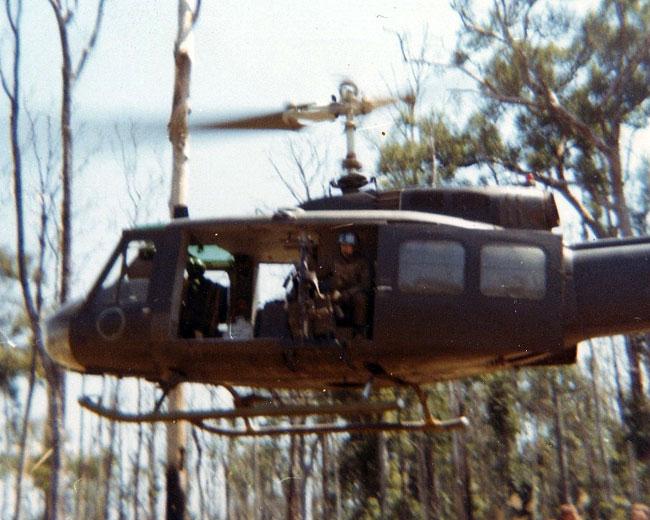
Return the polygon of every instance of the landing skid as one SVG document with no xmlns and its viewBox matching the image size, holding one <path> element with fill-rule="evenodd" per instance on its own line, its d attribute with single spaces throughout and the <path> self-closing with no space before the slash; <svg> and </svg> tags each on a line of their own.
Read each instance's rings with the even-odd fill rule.
<svg viewBox="0 0 650 520">
<path fill-rule="evenodd" d="M 310 405 L 275 404 L 276 399 L 250 395 L 242 397 L 232 388 L 226 387 L 234 396 L 235 408 L 185 411 L 159 412 L 159 402 L 151 413 L 129 413 L 105 407 L 88 397 L 79 398 L 79 404 L 91 412 L 110 420 L 129 423 L 145 423 L 185 421 L 207 432 L 227 437 L 297 435 L 351 433 L 402 432 L 443 432 L 466 428 L 470 422 L 464 417 L 442 420 L 434 419 L 429 410 L 424 393 L 418 385 L 410 385 L 417 394 L 421 404 L 424 419 L 419 421 L 386 421 L 382 419 L 384 413 L 401 411 L 403 407 L 401 401 L 372 401 L 367 399 L 371 386 L 369 381 L 361 400 L 349 403 Z M 329 416 L 331 422 L 281 426 L 259 427 L 252 424 L 251 419 L 262 417 L 306 417 Z M 244 420 L 244 427 L 223 427 L 207 423 L 206 421 L 232 420 Z M 355 418 L 352 422 L 341 423 L 334 420 L 334 416 Z"/>
</svg>

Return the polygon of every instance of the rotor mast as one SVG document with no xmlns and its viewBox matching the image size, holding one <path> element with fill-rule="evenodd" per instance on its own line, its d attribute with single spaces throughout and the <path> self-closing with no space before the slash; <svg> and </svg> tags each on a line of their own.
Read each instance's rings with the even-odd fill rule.
<svg viewBox="0 0 650 520">
<path fill-rule="evenodd" d="M 340 189 L 343 193 L 352 193 L 358 191 L 368 183 L 367 177 L 360 173 L 362 166 L 356 156 L 355 143 L 355 136 L 357 127 L 355 117 L 360 111 L 363 105 L 363 101 L 358 98 L 358 88 L 352 81 L 346 80 L 341 83 L 339 90 L 341 102 L 345 108 L 344 115 L 346 119 L 344 125 L 346 137 L 347 152 L 345 157 L 342 162 L 344 172 L 337 181 L 332 181 L 331 185 L 336 188 Z"/>
</svg>

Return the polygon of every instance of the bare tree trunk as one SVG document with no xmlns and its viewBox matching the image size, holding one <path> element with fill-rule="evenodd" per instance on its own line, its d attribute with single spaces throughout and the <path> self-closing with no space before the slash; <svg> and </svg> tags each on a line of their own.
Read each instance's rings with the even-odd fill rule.
<svg viewBox="0 0 650 520">
<path fill-rule="evenodd" d="M 424 442 L 424 454 L 427 473 L 427 480 L 429 488 L 429 496 L 430 500 L 429 504 L 430 516 L 434 519 L 440 518 L 441 514 L 440 507 L 439 508 L 440 500 L 438 490 L 438 475 L 433 445 L 430 439 L 429 439 Z"/>
<path fill-rule="evenodd" d="M 302 518 L 313 517 L 315 508 L 314 505 L 314 495 L 313 491 L 314 477 L 313 472 L 317 465 L 318 438 L 301 436 L 300 470 L 301 474 L 300 489 L 301 494 L 300 499 L 302 506 L 301 510 Z"/>
<path fill-rule="evenodd" d="M 79 425 L 78 448 L 78 463 L 77 472 L 75 477 L 78 484 L 78 490 L 75 494 L 74 508 L 73 510 L 75 518 L 82 518 L 86 516 L 81 512 L 81 507 L 84 495 L 84 488 L 86 487 L 85 478 L 85 444 L 84 440 L 85 428 L 85 413 L 84 408 L 80 407 L 79 414 Z M 86 378 L 82 376 L 81 389 L 81 394 L 85 396 L 86 390 Z"/>
<path fill-rule="evenodd" d="M 300 506 L 300 495 L 298 491 L 299 473 L 299 440 L 296 435 L 292 435 L 290 439 L 290 443 L 288 448 L 289 452 L 289 473 L 285 483 L 286 490 L 285 492 L 287 508 L 287 520 L 300 520 L 301 507 Z"/>
<path fill-rule="evenodd" d="M 36 346 L 32 346 L 32 356 L 29 375 L 27 393 L 23 413 L 23 417 L 19 442 L 18 457 L 18 461 L 16 471 L 16 476 L 14 498 L 14 511 L 13 520 L 20 520 L 22 500 L 22 491 L 27 450 L 27 444 L 29 428 L 29 422 L 36 380 Z"/>
<path fill-rule="evenodd" d="M 631 441 L 627 439 L 626 444 L 626 453 L 628 461 L 630 501 L 635 502 L 639 500 L 640 494 L 640 489 L 637 476 L 638 475 L 637 460 L 634 451 L 634 447 Z M 623 428 L 627 428 L 626 405 L 615 349 L 613 339 L 610 338 L 616 389 L 617 393 L 617 404 L 619 412 L 619 417 Z"/>
<path fill-rule="evenodd" d="M 464 432 L 455 432 L 452 433 L 452 455 L 456 482 L 454 496 L 456 508 L 456 515 L 459 520 L 473 520 L 473 508 L 471 490 L 471 478 Z M 462 396 L 462 390 L 459 382 L 449 383 L 449 394 L 452 413 L 457 416 L 464 415 L 464 408 Z"/>
<path fill-rule="evenodd" d="M 381 432 L 377 434 L 377 441 L 378 445 L 377 454 L 378 459 L 377 461 L 379 472 L 379 501 L 381 516 L 388 515 L 388 454 L 386 438 L 385 434 Z"/>
<path fill-rule="evenodd" d="M 606 155 L 609 164 L 610 180 L 613 203 L 613 207 L 617 220 L 618 227 L 623 237 L 628 237 L 633 235 L 629 210 L 626 201 L 624 190 L 624 178 L 623 167 L 621 159 L 619 145 L 621 128 L 620 125 L 613 125 L 611 131 L 611 135 L 607 136 L 607 141 L 608 149 Z"/>
<path fill-rule="evenodd" d="M 193 440 L 196 447 L 196 460 L 195 471 L 196 487 L 198 491 L 199 499 L 199 518 L 204 518 L 206 513 L 205 502 L 205 492 L 203 486 L 202 472 L 203 458 L 203 447 L 197 432 L 196 428 L 192 428 L 191 431 Z"/>
<path fill-rule="evenodd" d="M 612 503 L 613 493 L 613 482 L 610 463 L 605 451 L 605 441 L 602 420 L 602 405 L 600 397 L 600 392 L 598 380 L 598 370 L 596 358 L 594 354 L 593 345 L 589 340 L 590 357 L 589 366 L 591 374 L 591 379 L 592 393 L 594 401 L 594 414 L 597 438 L 597 448 L 601 466 L 604 471 L 604 485 L 605 497 L 608 503 Z"/>
<path fill-rule="evenodd" d="M 38 241 L 38 261 L 34 277 L 35 283 L 35 304 L 37 315 L 41 315 L 43 304 L 44 269 L 46 248 L 46 239 L 48 230 L 49 216 L 46 200 L 48 195 L 47 191 L 47 179 L 52 172 L 49 162 L 45 167 L 41 163 L 35 138 L 32 141 L 36 157 L 39 171 L 40 225 Z M 38 348 L 37 344 L 31 344 L 32 352 L 22 425 L 19 443 L 16 484 L 15 483 L 14 520 L 19 520 L 21 514 L 22 500 L 22 490 L 27 449 L 27 443 L 29 428 L 29 424 L 36 380 L 36 367 Z M 30 119 L 33 134 L 34 132 L 34 121 Z"/>
<path fill-rule="evenodd" d="M 72 230 L 71 213 L 72 197 L 73 145 L 71 124 L 72 114 L 72 96 L 73 74 L 67 27 L 70 14 L 64 11 L 60 5 L 53 5 L 60 37 L 62 64 L 61 73 L 62 77 L 60 126 L 61 124 L 61 152 L 62 156 L 61 175 L 61 183 L 62 187 L 60 253 L 61 257 L 60 290 L 59 302 L 63 303 L 67 301 L 70 289 L 72 266 Z"/>
<path fill-rule="evenodd" d="M 126 449 L 124 445 L 124 430 L 122 424 L 117 424 L 117 458 L 116 456 L 118 474 L 117 479 L 117 483 L 119 487 L 117 509 L 117 516 L 118 520 L 126 520 L 128 508 L 128 498 L 127 487 L 125 481 L 125 476 L 126 470 L 124 462 L 125 458 L 123 454 Z"/>
<path fill-rule="evenodd" d="M 228 476 L 228 471 L 227 469 L 231 461 L 234 460 L 235 447 L 235 443 L 233 439 L 226 439 L 227 449 L 226 460 L 224 461 L 225 485 L 226 516 L 227 520 L 234 518 L 234 506 L 235 502 L 234 497 L 235 493 L 233 488 L 233 484 L 231 480 Z"/>
<path fill-rule="evenodd" d="M 429 480 L 429 469 L 427 465 L 426 451 L 427 435 L 423 433 L 416 436 L 417 470 L 417 481 L 418 497 L 422 510 L 423 514 L 422 516 L 423 520 L 429 520 L 430 516 L 430 509 L 431 499 L 430 494 L 431 488 Z"/>
<path fill-rule="evenodd" d="M 628 413 L 624 415 L 623 424 L 627 426 L 629 433 L 635 434 L 634 429 L 638 428 L 645 429 L 650 428 L 650 424 L 637 425 L 632 423 L 637 419 L 644 421 L 646 404 L 641 365 L 641 343 L 639 335 L 625 337 L 625 341 L 628 360 L 628 369 L 630 380 L 630 401 Z M 630 214 L 626 201 L 624 189 L 624 173 L 620 153 L 619 145 L 621 130 L 621 124 L 612 127 L 608 142 L 612 152 L 607 155 L 609 161 L 610 171 L 610 180 L 615 213 L 619 230 L 625 238 L 633 235 Z M 632 500 L 637 502 L 640 498 L 640 488 L 637 480 L 638 468 L 638 455 L 632 442 L 628 441 L 627 452 L 630 459 L 629 463 L 632 482 Z"/>
<path fill-rule="evenodd" d="M 585 418 L 585 423 L 581 422 L 574 427 L 574 433 L 580 436 L 583 443 L 582 450 L 572 450 L 572 460 L 584 460 L 587 468 L 587 477 L 589 493 L 593 499 L 591 502 L 591 510 L 595 518 L 601 518 L 600 505 L 603 501 L 604 495 L 604 489 L 601 468 L 599 466 L 600 461 L 596 453 L 593 431 L 587 424 L 591 425 L 591 421 L 594 415 L 592 409 L 592 402 L 590 398 L 573 402 L 575 408 L 567 413 L 576 417 Z"/>
<path fill-rule="evenodd" d="M 21 92 L 20 79 L 21 39 L 20 25 L 22 12 L 22 2 L 18 1 L 16 5 L 16 11 L 12 13 L 10 3 L 6 4 L 6 11 L 14 42 L 14 57 L 11 84 L 3 72 L 1 78 L 2 87 L 10 103 L 10 137 L 13 166 L 13 181 L 16 222 L 16 250 L 19 278 L 24 304 L 32 334 L 34 347 L 42 361 L 48 386 L 48 410 L 50 418 L 49 423 L 52 432 L 50 436 L 52 449 L 51 463 L 52 473 L 49 484 L 49 491 L 46 503 L 47 519 L 56 519 L 56 510 L 53 506 L 57 504 L 60 467 L 61 445 L 60 441 L 62 401 L 59 384 L 61 380 L 59 372 L 45 353 L 38 306 L 33 297 L 26 256 L 26 236 L 24 219 L 22 153 L 19 142 L 19 120 L 21 108 L 20 101 Z M 21 499 L 15 506 L 20 508 Z M 19 509 L 15 512 L 20 515 Z"/>
<path fill-rule="evenodd" d="M 10 461 L 13 454 L 15 443 L 15 439 L 18 433 L 14 418 L 14 412 L 17 408 L 17 400 L 3 391 L 4 397 L 2 404 L 4 424 L 6 428 L 2 436 L 2 451 Z M 3 472 L 0 481 L 0 485 L 2 492 L 0 502 L 1 511 L 9 510 L 11 483 L 11 472 Z"/>
<path fill-rule="evenodd" d="M 186 451 L 185 434 L 185 424 L 181 421 L 175 423 L 169 423 L 167 427 L 167 456 L 166 479 L 166 520 L 184 520 L 186 516 L 186 478 L 185 455 Z M 182 409 L 184 400 L 181 388 L 176 388 L 168 394 L 169 411 Z"/>
<path fill-rule="evenodd" d="M 334 470 L 335 487 L 336 507 L 336 519 L 341 520 L 343 517 L 342 492 L 340 477 L 339 465 L 337 461 L 339 457 L 335 457 Z"/>
<path fill-rule="evenodd" d="M 551 391 L 553 406 L 554 429 L 556 445 L 556 451 L 559 475 L 559 488 L 558 490 L 560 503 L 565 504 L 571 502 L 570 494 L 569 490 L 568 473 L 564 440 L 564 432 L 563 417 L 561 401 L 558 395 L 558 386 L 555 373 L 550 376 Z"/>
<path fill-rule="evenodd" d="M 332 494 L 330 490 L 331 484 L 331 464 L 329 436 L 326 434 L 320 434 L 321 450 L 321 468 L 322 498 L 322 520 L 328 520 L 332 518 L 335 509 L 335 505 L 332 500 Z"/>
<path fill-rule="evenodd" d="M 630 399 L 632 406 L 641 411 L 645 398 L 642 371 L 641 364 L 642 352 L 641 337 L 637 335 L 626 337 L 626 351 L 628 359 L 630 379 Z"/>
<path fill-rule="evenodd" d="M 116 487 L 113 476 L 113 468 L 115 461 L 115 447 L 116 431 L 117 425 L 116 421 L 110 421 L 108 427 L 108 445 L 102 461 L 102 478 L 104 486 L 102 497 L 103 502 L 101 510 L 104 520 L 109 520 L 111 513 L 111 490 Z M 114 381 L 111 402 L 111 409 L 117 409 L 119 405 L 119 381 Z"/>
<path fill-rule="evenodd" d="M 98 477 L 96 486 L 98 486 L 105 482 L 105 457 L 102 451 L 102 447 L 105 446 L 105 438 L 104 433 L 107 422 L 103 418 L 99 418 L 96 423 L 97 427 L 95 435 L 95 440 L 94 444 L 97 451 L 97 462 L 98 466 L 97 471 Z M 95 516 L 100 517 L 100 515 L 103 517 L 107 502 L 107 497 L 105 492 L 94 492 L 95 510 L 96 508 Z M 110 394 L 107 388 L 107 377 L 103 376 L 101 384 L 100 398 L 102 401 L 110 399 Z"/>
<path fill-rule="evenodd" d="M 169 138 L 172 145 L 173 159 L 170 211 L 172 218 L 187 216 L 186 186 L 187 162 L 189 153 L 188 132 L 189 97 L 193 36 L 192 30 L 198 15 L 200 4 L 199 0 L 178 0 L 178 28 L 174 50 L 175 72 L 174 90 L 169 128 Z M 166 470 L 167 508 L 167 520 L 182 520 L 186 518 L 186 485 L 185 450 L 186 438 L 185 431 L 186 425 L 182 422 L 167 424 L 167 466 Z M 180 384 L 168 394 L 169 411 L 182 409 L 184 401 L 182 388 Z"/>
<path fill-rule="evenodd" d="M 173 151 L 172 189 L 170 201 L 170 213 L 172 218 L 187 216 L 187 184 L 189 148 L 188 135 L 188 123 L 190 88 L 190 81 L 193 47 L 193 27 L 198 17 L 200 6 L 200 0 L 179 0 L 178 7 L 178 30 L 174 50 L 175 72 L 174 90 L 171 115 L 168 127 L 169 131 L 169 137 Z"/>
<path fill-rule="evenodd" d="M 259 464 L 259 451 L 258 440 L 256 437 L 253 441 L 252 451 L 253 463 L 253 487 L 254 491 L 253 502 L 253 510 L 254 508 L 253 518 L 256 520 L 261 518 L 263 506 L 263 499 L 262 495 L 263 491 L 261 480 L 261 474 Z"/>
<path fill-rule="evenodd" d="M 133 495 L 132 496 L 132 516 L 133 520 L 139 520 L 140 510 L 140 499 L 139 501 L 140 489 L 141 461 L 144 442 L 144 427 L 143 423 L 138 423 L 138 427 L 136 445 L 135 455 L 132 461 L 132 469 L 131 486 Z M 142 381 L 138 378 L 137 385 L 137 412 L 142 413 Z"/>
<path fill-rule="evenodd" d="M 210 446 L 209 452 L 212 454 L 208 459 L 210 466 L 211 474 L 216 477 L 208 480 L 209 486 L 206 490 L 208 497 L 212 497 L 221 496 L 222 490 L 226 492 L 225 478 L 219 478 L 223 473 L 224 469 L 223 446 L 224 442 L 229 442 L 213 437 L 208 439 Z M 207 519 L 217 518 L 221 519 L 227 516 L 227 496 L 226 500 L 222 502 L 215 500 L 209 500 L 207 504 Z M 215 445 L 220 446 L 218 451 Z"/>
<path fill-rule="evenodd" d="M 62 187 L 60 251 L 61 264 L 59 301 L 64 304 L 67 300 L 70 291 L 72 264 L 72 221 L 71 216 L 72 194 L 73 146 L 71 125 L 72 109 L 72 67 L 67 28 L 68 21 L 60 5 L 56 7 L 52 4 L 56 17 L 61 47 L 62 66 L 61 113 L 60 117 L 61 131 L 61 151 L 62 155 L 61 182 Z M 49 416 L 50 440 L 53 451 L 52 460 L 52 474 L 50 484 L 50 492 L 47 504 L 47 516 L 52 520 L 58 518 L 59 484 L 59 477 L 62 467 L 62 452 L 61 439 L 62 435 L 65 397 L 65 375 L 53 364 L 49 395 Z"/>
<path fill-rule="evenodd" d="M 155 520 L 158 518 L 157 507 L 159 487 L 157 473 L 156 428 L 156 424 L 154 423 L 149 426 L 148 451 L 148 477 L 149 483 L 148 492 L 149 520 Z"/>
<path fill-rule="evenodd" d="M 307 518 L 308 512 L 308 508 L 311 509 L 311 505 L 306 498 L 308 498 L 307 489 L 310 482 L 313 463 L 313 459 L 314 451 L 313 446 L 308 446 L 306 436 L 300 436 L 299 465 L 301 477 L 299 481 L 300 489 L 301 519 Z"/>
<path fill-rule="evenodd" d="M 71 126 L 72 114 L 72 88 L 83 70 L 90 52 L 95 45 L 103 17 L 105 0 L 98 0 L 97 11 L 93 30 L 75 68 L 72 62 L 69 40 L 68 26 L 74 17 L 74 11 L 61 4 L 60 0 L 49 0 L 55 16 L 60 40 L 62 64 L 61 73 L 61 113 L 60 117 L 61 133 L 61 184 L 62 188 L 60 249 L 61 257 L 60 288 L 59 300 L 62 304 L 67 301 L 70 292 L 72 264 L 72 188 L 73 162 L 73 142 Z M 52 449 L 50 488 L 46 509 L 48 519 L 53 520 L 59 516 L 59 498 L 60 474 L 62 470 L 62 439 L 65 399 L 65 374 L 52 362 L 46 364 L 46 371 L 49 389 L 49 399 L 48 420 L 50 431 L 49 435 Z"/>
</svg>

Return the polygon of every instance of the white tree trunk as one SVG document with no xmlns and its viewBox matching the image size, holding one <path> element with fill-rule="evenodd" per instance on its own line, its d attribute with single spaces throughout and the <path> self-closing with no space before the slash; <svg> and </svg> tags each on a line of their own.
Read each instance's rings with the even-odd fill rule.
<svg viewBox="0 0 650 520">
<path fill-rule="evenodd" d="M 188 124 L 191 66 L 193 50 L 193 34 L 192 29 L 198 13 L 199 2 L 195 0 L 179 0 L 178 15 L 178 31 L 174 49 L 175 71 L 175 80 L 171 115 L 168 128 L 169 132 L 169 138 L 173 148 L 172 181 L 170 204 L 170 212 L 172 217 L 179 216 L 179 212 L 187 211 L 187 183 L 189 150 L 188 129 Z"/>
<path fill-rule="evenodd" d="M 175 77 L 171 116 L 168 127 L 170 140 L 173 149 L 172 182 L 170 204 L 170 211 L 172 218 L 187 215 L 187 183 L 189 148 L 188 133 L 189 91 L 193 44 L 192 28 L 197 17 L 200 4 L 199 0 L 178 0 L 178 31 L 174 49 Z M 181 422 L 169 423 L 167 431 L 167 519 L 186 519 L 185 505 L 186 499 L 186 470 L 184 461 L 186 449 L 186 426 Z M 170 412 L 183 407 L 183 392 L 180 385 L 170 392 L 168 399 Z"/>
</svg>

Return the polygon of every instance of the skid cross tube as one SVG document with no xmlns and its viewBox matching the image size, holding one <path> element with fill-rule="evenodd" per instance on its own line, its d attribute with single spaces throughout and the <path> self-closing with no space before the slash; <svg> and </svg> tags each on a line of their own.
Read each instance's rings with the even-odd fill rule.
<svg viewBox="0 0 650 520">
<path fill-rule="evenodd" d="M 260 405 L 230 409 L 218 409 L 206 410 L 139 413 L 129 413 L 105 407 L 92 401 L 89 397 L 83 397 L 78 400 L 81 406 L 102 417 L 119 422 L 134 423 L 142 423 L 186 421 L 210 433 L 230 437 L 246 436 L 253 437 L 270 436 L 352 433 L 403 432 L 428 432 L 437 433 L 463 429 L 470 424 L 464 416 L 447 420 L 437 420 L 427 414 L 424 421 L 387 421 L 343 423 L 330 423 L 254 428 L 249 419 L 257 417 L 305 417 L 317 415 L 373 415 L 402 409 L 402 402 L 363 401 L 345 404 L 321 405 Z M 242 418 L 245 422 L 245 429 L 227 428 L 206 424 L 206 421 L 221 419 L 233 420 Z"/>
<path fill-rule="evenodd" d="M 363 423 L 296 425 L 284 427 L 233 429 L 214 427 L 201 422 L 195 425 L 207 432 L 228 437 L 253 437 L 270 436 L 351 433 L 406 432 L 424 432 L 439 433 L 456 430 L 463 429 L 469 425 L 469 421 L 464 417 L 447 420 L 422 421 L 410 422 L 379 422 Z"/>
<path fill-rule="evenodd" d="M 78 400 L 80 405 L 102 417 L 112 420 L 131 423 L 146 422 L 173 422 L 182 420 L 194 423 L 207 420 L 265 417 L 326 415 L 351 415 L 378 414 L 401 409 L 401 402 L 361 402 L 345 404 L 321 405 L 288 405 L 278 406 L 270 405 L 260 406 L 260 405 L 230 409 L 221 409 L 186 411 L 138 413 L 130 413 L 106 407 L 94 402 L 88 397 L 83 397 Z"/>
</svg>

